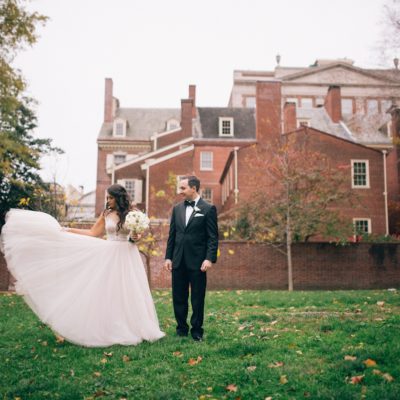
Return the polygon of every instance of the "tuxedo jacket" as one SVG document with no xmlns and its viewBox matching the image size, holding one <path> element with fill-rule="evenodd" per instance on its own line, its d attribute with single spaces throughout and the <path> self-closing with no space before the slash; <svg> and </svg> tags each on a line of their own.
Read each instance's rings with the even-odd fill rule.
<svg viewBox="0 0 400 400">
<path fill-rule="evenodd" d="M 186 224 L 186 208 L 184 202 L 178 204 L 173 208 L 167 245 L 165 258 L 172 260 L 173 268 L 178 268 L 183 259 L 188 269 L 195 270 L 199 270 L 204 260 L 208 260 L 214 263 L 217 261 L 218 239 L 218 233 L 217 214 L 215 206 L 208 203 L 200 198 L 196 206 L 199 210 L 192 213 L 187 225 Z"/>
</svg>

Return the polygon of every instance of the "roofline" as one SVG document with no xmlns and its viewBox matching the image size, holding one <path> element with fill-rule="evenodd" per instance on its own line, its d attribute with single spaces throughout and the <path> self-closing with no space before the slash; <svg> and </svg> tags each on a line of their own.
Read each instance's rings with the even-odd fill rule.
<svg viewBox="0 0 400 400">
<path fill-rule="evenodd" d="M 325 135 L 338 140 L 343 141 L 347 143 L 361 147 L 365 149 L 367 149 L 381 153 L 381 151 L 356 142 L 351 141 L 347 139 L 339 137 L 335 135 L 320 130 L 312 127 L 304 127 L 304 126 L 290 132 L 283 133 L 282 136 L 288 136 L 294 134 L 299 133 L 302 131 L 306 132 L 310 130 L 314 131 L 320 134 Z"/>
<path fill-rule="evenodd" d="M 145 163 L 141 165 L 141 170 L 145 170 L 152 166 L 163 162 L 175 157 L 177 157 L 185 153 L 193 150 L 194 149 L 194 145 L 189 145 L 191 146 L 186 147 L 175 152 L 159 158 L 153 160 L 149 160 Z"/>
<path fill-rule="evenodd" d="M 123 163 L 117 165 L 114 169 L 114 171 L 125 168 L 138 162 L 142 161 L 151 157 L 169 150 L 173 148 L 187 143 L 193 141 L 193 137 L 189 137 L 180 141 L 153 151 L 137 157 L 133 159 L 127 161 Z"/>
<path fill-rule="evenodd" d="M 170 134 L 178 132 L 182 130 L 181 125 L 180 127 L 175 129 L 163 132 L 160 133 L 156 132 L 150 137 L 150 140 L 154 140 L 155 138 L 159 139 L 157 138 L 163 137 Z"/>
</svg>

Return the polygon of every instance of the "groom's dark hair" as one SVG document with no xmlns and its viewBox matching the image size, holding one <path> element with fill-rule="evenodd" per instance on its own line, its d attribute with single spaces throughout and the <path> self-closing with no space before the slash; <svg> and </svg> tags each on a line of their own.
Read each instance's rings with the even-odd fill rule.
<svg viewBox="0 0 400 400">
<path fill-rule="evenodd" d="M 200 186 L 200 181 L 197 177 L 193 175 L 188 175 L 190 176 L 182 176 L 180 180 L 184 180 L 187 179 L 189 187 L 196 187 L 196 191 L 199 192 Z"/>
</svg>

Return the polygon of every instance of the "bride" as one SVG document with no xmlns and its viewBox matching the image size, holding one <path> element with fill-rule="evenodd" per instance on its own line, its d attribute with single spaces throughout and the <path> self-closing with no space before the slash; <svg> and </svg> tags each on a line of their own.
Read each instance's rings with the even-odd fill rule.
<svg viewBox="0 0 400 400">
<path fill-rule="evenodd" d="M 136 245 L 127 239 L 128 233 L 124 226 L 125 218 L 130 208 L 128 194 L 123 186 L 115 184 L 107 189 L 107 207 L 92 228 L 87 230 L 70 228 L 64 230 L 53 217 L 44 213 L 25 210 L 13 209 L 8 212 L 1 236 L 2 251 L 5 255 L 8 267 L 16 280 L 16 292 L 21 294 L 38 317 L 54 331 L 72 343 L 90 347 L 101 347 L 115 344 L 128 345 L 136 345 L 144 340 L 154 341 L 163 337 L 164 333 L 160 330 L 157 317 L 142 260 Z M 108 240 L 101 240 L 105 232 Z"/>
</svg>

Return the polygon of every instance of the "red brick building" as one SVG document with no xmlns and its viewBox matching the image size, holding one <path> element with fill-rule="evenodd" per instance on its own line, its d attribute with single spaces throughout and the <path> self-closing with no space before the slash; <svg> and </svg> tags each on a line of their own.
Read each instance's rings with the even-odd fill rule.
<svg viewBox="0 0 400 400">
<path fill-rule="evenodd" d="M 196 107 L 196 87 L 190 84 L 188 98 L 181 100 L 181 109 L 138 109 L 120 108 L 118 100 L 114 98 L 111 79 L 106 79 L 104 122 L 98 138 L 98 171 L 96 197 L 96 214 L 100 213 L 104 206 L 107 185 L 118 182 L 125 185 L 135 202 L 153 216 L 167 218 L 169 211 L 162 197 L 155 195 L 164 188 L 171 172 L 177 176 L 195 173 L 202 182 L 202 196 L 216 205 L 219 211 L 224 211 L 251 194 L 251 165 L 246 164 L 254 145 L 268 141 L 285 133 L 298 136 L 299 140 L 306 137 L 311 146 L 341 164 L 349 164 L 352 171 L 349 175 L 349 186 L 360 194 L 364 211 L 343 210 L 344 214 L 364 224 L 366 231 L 383 234 L 387 232 L 387 199 L 398 199 L 399 189 L 398 156 L 392 145 L 392 138 L 398 134 L 399 110 L 395 102 L 395 91 L 389 92 L 392 115 L 382 112 L 384 105 L 384 95 L 375 114 L 366 103 L 368 113 L 362 118 L 356 113 L 348 118 L 348 103 L 341 93 L 359 85 L 358 81 L 364 79 L 363 94 L 383 82 L 397 88 L 398 82 L 392 77 L 381 77 L 352 66 L 341 65 L 319 67 L 311 71 L 298 71 L 287 78 L 264 77 L 255 84 L 254 103 L 250 102 L 244 106 L 220 108 Z M 320 102 L 313 100 L 309 103 L 300 97 L 289 98 L 287 93 L 292 93 L 296 85 L 307 92 L 307 85 L 318 91 Z M 344 87 L 338 83 L 328 85 L 333 71 L 337 81 L 346 81 Z M 360 104 L 358 96 L 352 104 Z"/>
</svg>

